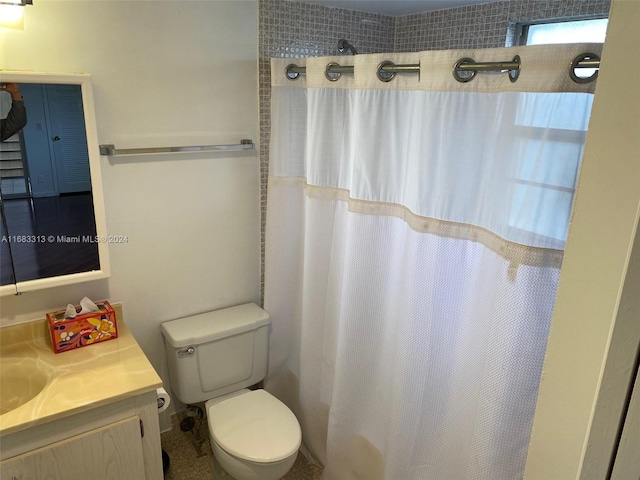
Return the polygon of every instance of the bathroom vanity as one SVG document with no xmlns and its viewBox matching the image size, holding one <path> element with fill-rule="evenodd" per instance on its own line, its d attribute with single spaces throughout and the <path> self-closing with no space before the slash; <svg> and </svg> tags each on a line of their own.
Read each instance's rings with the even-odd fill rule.
<svg viewBox="0 0 640 480">
<path fill-rule="evenodd" d="M 51 347 L 45 320 L 0 328 L 0 479 L 21 480 L 44 478 L 60 480 L 92 479 L 107 480 L 161 480 L 163 476 L 156 389 L 163 384 L 122 319 L 121 305 L 114 305 L 118 323 L 118 338 L 55 355 Z"/>
</svg>

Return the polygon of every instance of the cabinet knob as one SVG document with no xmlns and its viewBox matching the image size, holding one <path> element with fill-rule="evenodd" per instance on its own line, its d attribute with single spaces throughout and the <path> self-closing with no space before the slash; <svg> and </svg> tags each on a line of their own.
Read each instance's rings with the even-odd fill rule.
<svg viewBox="0 0 640 480">
<path fill-rule="evenodd" d="M 56 135 L 57 136 L 55 136 L 51 139 L 54 141 L 59 141 L 60 139 L 60 137 Z"/>
</svg>

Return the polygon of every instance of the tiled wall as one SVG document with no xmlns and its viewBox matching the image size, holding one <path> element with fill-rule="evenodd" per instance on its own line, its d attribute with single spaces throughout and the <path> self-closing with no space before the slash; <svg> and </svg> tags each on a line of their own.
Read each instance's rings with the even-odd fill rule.
<svg viewBox="0 0 640 480">
<path fill-rule="evenodd" d="M 260 108 L 260 165 L 261 179 L 262 263 L 264 272 L 264 231 L 267 202 L 267 183 L 269 167 L 270 111 L 270 72 L 269 59 L 273 57 L 297 57 L 337 55 L 337 42 L 344 37 L 361 53 L 402 52 L 441 49 L 501 47 L 507 45 L 507 37 L 514 23 L 565 18 L 586 18 L 608 14 L 611 0 L 510 0 L 399 17 L 393 17 L 281 0 L 259 0 L 259 86 Z M 263 276 L 260 287 L 264 293 Z"/>
<path fill-rule="evenodd" d="M 517 22 L 523 23 L 542 20 L 546 21 L 570 17 L 578 19 L 607 15 L 610 7 L 610 0 L 511 0 L 491 3 L 398 17 L 396 21 L 395 34 L 395 52 L 467 48 L 489 48 L 505 46 L 512 33 L 511 26 Z"/>
</svg>

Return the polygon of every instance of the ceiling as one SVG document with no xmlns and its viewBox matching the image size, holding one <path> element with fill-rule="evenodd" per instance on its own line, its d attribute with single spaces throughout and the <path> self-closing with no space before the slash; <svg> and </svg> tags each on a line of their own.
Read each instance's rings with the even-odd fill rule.
<svg viewBox="0 0 640 480">
<path fill-rule="evenodd" d="M 329 7 L 333 7 L 370 12 L 386 15 L 395 16 L 399 16 L 430 11 L 491 2 L 497 0 L 296 0 L 303 2 L 322 5 Z"/>
</svg>

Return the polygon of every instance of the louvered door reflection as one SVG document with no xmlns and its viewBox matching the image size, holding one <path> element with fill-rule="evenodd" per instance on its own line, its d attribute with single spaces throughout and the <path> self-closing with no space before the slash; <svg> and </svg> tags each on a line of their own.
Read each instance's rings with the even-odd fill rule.
<svg viewBox="0 0 640 480">
<path fill-rule="evenodd" d="M 91 192 L 91 184 L 84 115 L 80 86 L 76 85 L 47 85 L 47 91 L 51 141 L 52 149 L 54 153 L 58 187 L 58 193 Z"/>
</svg>

